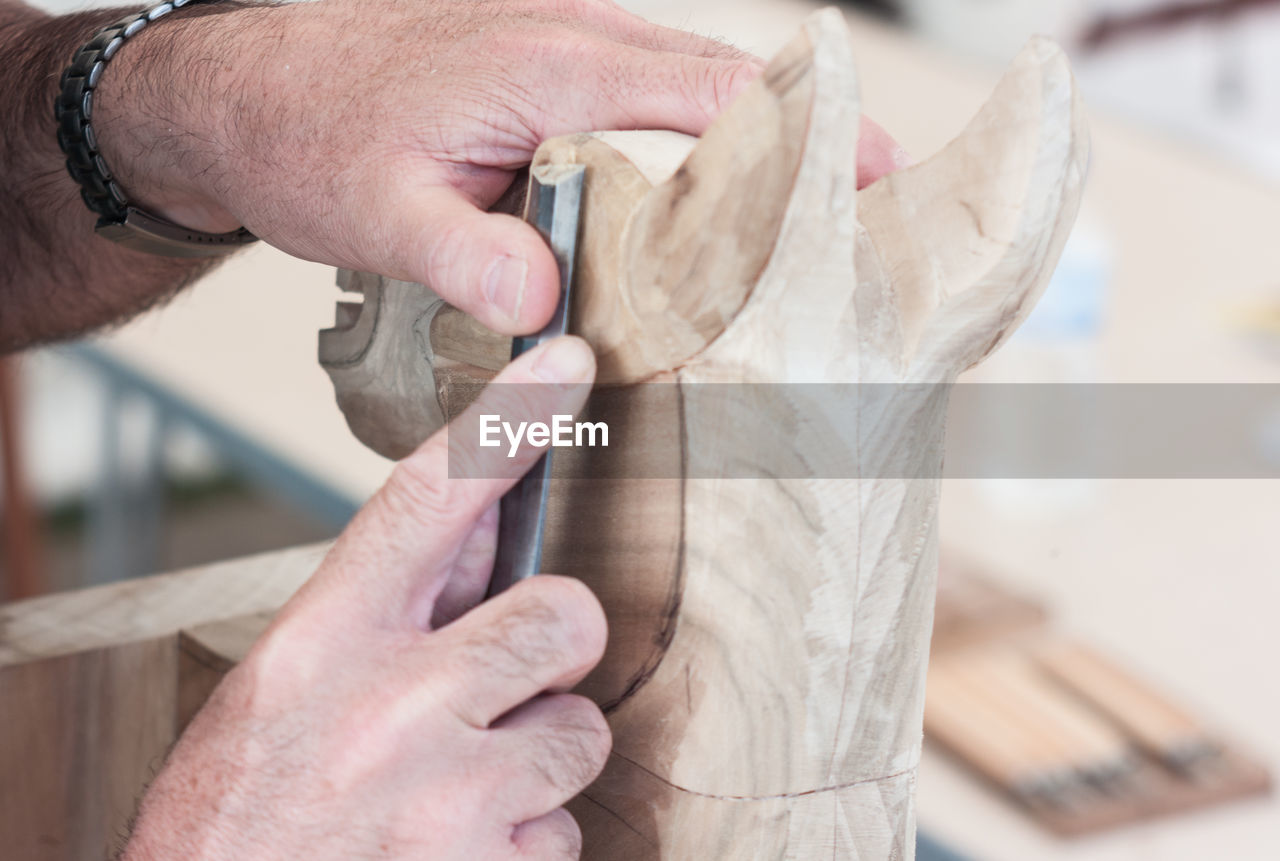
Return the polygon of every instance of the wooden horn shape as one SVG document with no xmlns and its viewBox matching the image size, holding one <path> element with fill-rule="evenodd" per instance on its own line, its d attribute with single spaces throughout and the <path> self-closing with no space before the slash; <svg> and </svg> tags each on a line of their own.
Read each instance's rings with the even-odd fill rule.
<svg viewBox="0 0 1280 861">
<path fill-rule="evenodd" d="M 868 279 L 866 304 L 883 309 L 881 337 L 900 339 L 902 360 L 914 366 L 912 376 L 926 380 L 940 379 L 973 366 L 1003 342 L 1030 311 L 1048 281 L 1075 218 L 1087 166 L 1089 146 L 1082 105 L 1064 52 L 1048 39 L 1036 37 L 1019 54 L 985 105 L 959 136 L 935 156 L 915 166 L 883 178 L 859 194 L 859 218 L 871 241 L 860 248 L 859 264 L 883 271 L 888 277 Z"/>
</svg>

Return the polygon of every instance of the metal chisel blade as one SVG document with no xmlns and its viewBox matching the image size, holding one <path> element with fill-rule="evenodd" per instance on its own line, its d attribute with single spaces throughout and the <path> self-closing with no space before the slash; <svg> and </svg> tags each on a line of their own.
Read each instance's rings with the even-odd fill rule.
<svg viewBox="0 0 1280 861">
<path fill-rule="evenodd" d="M 584 165 L 543 165 L 531 170 L 525 217 L 548 242 L 559 268 L 560 297 L 550 322 L 537 334 L 513 338 L 511 358 L 515 358 L 539 344 L 567 333 L 585 170 Z M 500 520 L 494 566 L 488 594 L 492 596 L 539 572 L 552 463 L 551 448 L 500 501 Z"/>
</svg>

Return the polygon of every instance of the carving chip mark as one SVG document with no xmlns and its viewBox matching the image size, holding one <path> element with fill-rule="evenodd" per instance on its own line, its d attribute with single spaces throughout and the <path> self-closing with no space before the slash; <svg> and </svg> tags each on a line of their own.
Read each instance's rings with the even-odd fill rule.
<svg viewBox="0 0 1280 861">
<path fill-rule="evenodd" d="M 664 778 L 615 750 L 611 754 L 647 774 L 670 788 L 682 793 L 712 800 L 735 802 L 756 802 L 791 799 L 842 791 L 857 786 L 881 783 L 914 774 L 918 765 L 914 764 L 906 768 L 889 774 L 797 792 L 755 796 L 720 795 L 702 792 L 680 786 Z"/>
<path fill-rule="evenodd" d="M 987 234 L 982 224 L 980 216 L 976 208 L 972 204 L 965 200 L 960 200 L 960 204 L 970 216 L 973 221 L 975 229 L 979 237 L 983 239 L 987 239 Z"/>
<path fill-rule="evenodd" d="M 601 712 L 607 715 L 616 710 L 641 689 L 656 672 L 666 655 L 675 636 L 683 595 L 686 550 L 685 515 L 686 493 L 684 482 L 680 482 L 678 508 L 679 512 L 678 535 L 676 551 L 676 566 L 671 587 L 658 630 L 655 635 L 655 650 L 619 696 L 613 700 L 600 704 Z M 677 382 L 677 391 L 681 393 L 677 400 L 677 418 L 681 432 L 680 445 L 681 467 L 682 475 L 688 471 L 688 450 L 687 427 L 683 395 Z"/>
<path fill-rule="evenodd" d="M 621 815 L 585 792 L 579 796 L 590 802 L 604 811 L 645 842 L 650 847 L 656 850 L 661 848 L 655 842 L 633 825 Z"/>
</svg>

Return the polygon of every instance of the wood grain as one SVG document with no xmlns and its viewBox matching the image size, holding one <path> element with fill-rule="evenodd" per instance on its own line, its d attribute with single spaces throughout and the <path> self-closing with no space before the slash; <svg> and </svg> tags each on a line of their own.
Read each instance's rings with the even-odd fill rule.
<svg viewBox="0 0 1280 861">
<path fill-rule="evenodd" d="M 44 553 L 41 541 L 42 525 L 35 508 L 25 469 L 21 415 L 23 403 L 19 358 L 3 355 L 0 359 L 0 576 L 0 600 L 15 600 L 40 594 L 47 590 Z"/>
<path fill-rule="evenodd" d="M 605 774 L 572 805 L 583 825 L 588 859 L 907 858 L 914 852 L 912 787 L 920 747 L 925 673 L 936 573 L 936 516 L 946 399 L 893 396 L 873 410 L 803 397 L 798 386 L 763 398 L 741 385 L 726 399 L 694 395 L 719 384 L 946 383 L 994 349 L 1028 313 L 1056 260 L 1075 215 L 1088 148 L 1067 61 L 1051 43 L 1036 39 L 1019 57 L 991 100 L 959 138 L 935 157 L 858 193 L 854 168 L 859 115 L 856 70 L 843 19 L 832 11 L 816 14 L 699 141 L 665 132 L 583 134 L 547 141 L 534 160 L 588 166 L 572 327 L 596 349 L 602 382 L 611 383 L 611 431 L 627 438 L 621 458 L 659 457 L 676 458 L 674 478 L 634 479 L 592 456 L 557 458 L 544 568 L 590 582 L 607 610 L 612 634 L 604 661 L 581 688 L 606 708 L 616 744 Z M 773 450 L 832 476 L 872 462 L 884 472 L 855 478 L 734 477 L 735 465 L 759 459 L 761 434 L 742 433 L 745 427 L 773 429 Z M 431 380 L 447 416 L 476 392 L 475 382 L 501 363 L 471 356 L 466 390 L 429 369 L 382 368 L 365 378 Z M 352 427 L 403 422 L 395 414 L 352 416 L 345 382 L 330 370 Z M 382 316 L 381 337 L 410 341 L 411 320 Z M 399 424 L 405 440 L 423 439 L 437 426 Z"/>
<path fill-rule="evenodd" d="M 1137 679 L 1091 649 L 1078 643 L 1051 642 L 1036 652 L 1035 659 L 1044 670 L 1120 727 L 1150 754 L 1174 768 L 1189 768 L 1202 758 L 1216 753 L 1218 745 L 1200 722 Z"/>
<path fill-rule="evenodd" d="M 327 546 L 318 545 L 79 591 L 36 598 L 0 606 L 0 775 L 0 856 L 28 861 L 79 861 L 108 858 L 122 843 L 141 792 L 188 721 L 266 620 L 318 566 Z"/>
</svg>

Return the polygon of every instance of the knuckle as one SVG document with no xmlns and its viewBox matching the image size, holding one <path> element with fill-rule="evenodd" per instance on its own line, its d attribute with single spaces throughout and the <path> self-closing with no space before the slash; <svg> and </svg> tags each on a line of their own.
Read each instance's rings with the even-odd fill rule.
<svg viewBox="0 0 1280 861">
<path fill-rule="evenodd" d="M 589 699 L 574 695 L 558 695 L 551 710 L 538 731 L 541 741 L 535 748 L 541 751 L 540 763 L 535 763 L 546 782 L 560 792 L 576 793 L 591 783 L 601 773 L 612 747 L 611 733 L 602 712 Z"/>
<path fill-rule="evenodd" d="M 507 7 L 513 12 L 521 17 L 543 15 L 556 9 L 558 0 L 511 0 Z"/>
<path fill-rule="evenodd" d="M 538 600 L 531 600 L 525 597 L 526 590 L 518 586 L 508 592 L 501 615 L 492 624 L 471 631 L 461 646 L 466 662 L 503 676 L 522 677 L 532 668 L 556 661 L 563 650 L 558 633 L 559 621 L 556 609 Z"/>
<path fill-rule="evenodd" d="M 578 56 L 577 50 L 585 40 L 577 33 L 568 32 L 564 23 L 572 17 L 560 11 L 560 0 L 539 0 L 538 7 L 524 22 L 522 26 L 507 31 L 495 38 L 495 47 L 510 52 L 507 56 L 517 59 L 521 67 L 531 71 L 525 77 L 532 80 L 543 81 L 550 79 L 541 72 L 560 67 L 565 61 Z"/>
<path fill-rule="evenodd" d="M 373 776 L 395 756 L 400 747 L 396 724 L 389 716 L 386 702 L 371 700 L 349 707 L 333 719 L 334 738 L 341 739 L 340 743 L 332 743 L 326 748 L 325 774 L 335 787 L 348 788 L 357 787 Z"/>
<path fill-rule="evenodd" d="M 737 93 L 755 77 L 756 73 L 750 63 L 700 58 L 691 58 L 686 61 L 685 81 L 689 89 L 689 95 L 713 117 L 719 115 L 730 105 Z"/>
<path fill-rule="evenodd" d="M 762 63 L 749 56 L 743 55 L 735 49 L 727 48 L 727 50 L 735 52 L 737 56 L 727 56 L 719 62 L 729 67 L 722 73 L 722 79 L 725 92 L 730 102 L 739 92 L 761 77 L 764 67 Z"/>
<path fill-rule="evenodd" d="M 618 65 L 618 45 L 594 33 L 576 33 L 570 38 L 565 38 L 563 33 L 555 34 L 548 48 L 558 54 L 567 65 L 598 78 L 610 79 L 615 76 Z"/>
<path fill-rule="evenodd" d="M 549 667 L 562 674 L 580 673 L 595 665 L 603 653 L 606 627 L 598 602 L 585 585 L 570 578 L 539 576 L 519 583 L 494 601 L 498 615 L 488 624 L 457 629 L 456 658 L 452 663 L 454 674 L 462 680 L 479 672 L 503 679 L 522 679 L 535 672 L 544 675 Z"/>
<path fill-rule="evenodd" d="M 449 455 L 441 438 L 437 436 L 428 441 L 417 451 L 399 462 L 395 467 L 385 487 L 384 496 L 397 513 L 409 513 L 426 524 L 445 518 L 455 509 L 454 483 L 448 480 L 447 459 Z"/>
<path fill-rule="evenodd" d="M 471 286 L 465 283 L 471 268 L 469 256 L 466 252 L 469 233 L 466 220 L 458 219 L 443 225 L 436 224 L 431 226 L 432 234 L 424 236 L 419 246 L 427 249 L 422 268 L 424 284 L 448 300 L 455 301 L 466 294 Z"/>
<path fill-rule="evenodd" d="M 566 694 L 566 709 L 575 731 L 575 739 L 578 743 L 583 762 L 589 771 L 588 781 L 598 775 L 612 750 L 612 736 L 611 729 L 602 711 L 593 701 L 580 695 Z"/>
<path fill-rule="evenodd" d="M 443 703 L 448 694 L 433 672 L 407 672 L 398 669 L 385 672 L 373 671 L 359 680 L 342 700 L 330 703 L 330 721 L 334 731 L 328 735 L 333 742 L 326 757 L 326 771 L 345 786 L 355 786 L 386 771 L 413 746 L 415 739 L 431 735 L 440 729 Z M 418 640 L 405 635 L 401 640 L 387 640 L 382 643 L 381 653 L 390 667 L 403 668 L 412 666 L 417 657 Z M 482 736 L 478 730 L 450 726 L 452 742 L 460 749 L 466 749 Z"/>
<path fill-rule="evenodd" d="M 690 52 L 699 54 L 710 59 L 739 62 L 745 68 L 738 74 L 752 78 L 756 73 L 753 68 L 760 68 L 759 62 L 750 54 L 728 43 L 715 38 L 710 38 L 694 33 L 690 33 L 691 38 Z M 741 83 L 741 80 L 731 80 L 730 84 Z"/>
<path fill-rule="evenodd" d="M 583 845 L 583 839 L 581 830 L 575 818 L 565 808 L 559 808 L 551 815 L 555 837 L 552 842 L 552 858 L 579 859 Z"/>
<path fill-rule="evenodd" d="M 313 659 L 317 651 L 312 646 L 314 641 L 306 621 L 298 614 L 287 610 L 254 643 L 246 657 L 230 672 L 231 687 L 244 697 L 253 712 L 270 712 L 273 703 L 289 701 L 313 682 L 319 670 Z"/>
<path fill-rule="evenodd" d="M 549 11 L 563 19 L 572 20 L 580 15 L 588 4 L 588 0 L 547 0 L 546 5 Z"/>
<path fill-rule="evenodd" d="M 607 622 L 602 608 L 596 596 L 584 582 L 575 578 L 550 575 L 542 575 L 523 582 L 519 605 L 530 618 L 539 621 L 554 639 L 551 645 L 569 661 L 574 669 L 583 669 L 594 665 L 602 656 L 607 638 Z"/>
<path fill-rule="evenodd" d="M 571 22 L 589 21 L 600 18 L 602 14 L 620 11 L 616 4 L 606 0 L 552 0 L 551 5 L 553 9 L 558 15 Z"/>
</svg>

